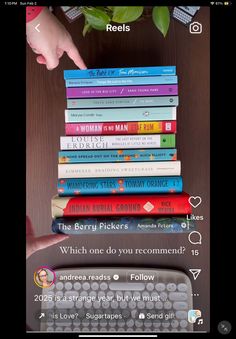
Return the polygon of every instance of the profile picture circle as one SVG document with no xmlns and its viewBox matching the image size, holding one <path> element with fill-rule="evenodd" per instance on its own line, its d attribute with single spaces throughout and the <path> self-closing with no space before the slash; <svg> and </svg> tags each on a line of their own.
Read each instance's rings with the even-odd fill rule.
<svg viewBox="0 0 236 339">
<path fill-rule="evenodd" d="M 37 268 L 37 269 L 34 273 L 34 281 L 37 286 L 41 288 L 48 288 L 54 284 L 56 277 L 55 272 L 47 266 L 41 266 Z"/>
</svg>

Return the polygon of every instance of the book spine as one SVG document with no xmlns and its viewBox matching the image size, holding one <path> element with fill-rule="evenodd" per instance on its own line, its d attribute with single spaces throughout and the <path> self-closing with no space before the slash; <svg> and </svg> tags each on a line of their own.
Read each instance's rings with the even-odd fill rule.
<svg viewBox="0 0 236 339">
<path fill-rule="evenodd" d="M 127 97 L 134 96 L 157 96 L 174 95 L 178 95 L 178 85 L 148 85 L 144 86 L 118 86 L 112 87 L 108 86 L 100 87 L 84 87 L 86 88 L 78 87 L 74 87 L 66 88 L 66 94 L 67 98 L 79 98 L 102 97 L 124 97 L 129 96 Z"/>
<path fill-rule="evenodd" d="M 124 86 L 131 85 L 129 86 L 136 85 L 144 85 L 171 84 L 177 84 L 178 82 L 178 77 L 176 76 L 153 76 L 151 77 L 131 77 L 121 78 L 123 77 L 117 78 L 98 78 L 76 79 L 69 79 L 65 81 L 66 88 L 67 87 L 73 87 L 106 86 Z"/>
<path fill-rule="evenodd" d="M 58 183 L 57 187 L 59 196 L 86 195 L 121 194 L 133 194 L 140 193 L 138 194 L 159 193 L 181 193 L 183 189 L 183 184 L 182 177 L 147 177 L 117 178 L 107 178 L 101 179 L 97 178 L 95 179 L 91 178 L 79 179 L 71 178 L 73 179 L 58 179 Z"/>
<path fill-rule="evenodd" d="M 58 162 L 62 164 L 65 163 L 95 163 L 100 162 L 104 163 L 111 162 L 125 162 L 154 161 L 168 161 L 177 160 L 177 149 L 134 149 L 125 149 L 123 150 L 110 150 L 78 151 L 60 151 L 58 154 L 59 160 Z"/>
<path fill-rule="evenodd" d="M 150 135 L 129 135 L 95 136 L 60 136 L 60 144 L 61 150 L 74 150 L 78 149 L 82 150 L 93 149 L 106 149 L 129 148 L 175 148 L 175 134 L 154 134 Z"/>
<path fill-rule="evenodd" d="M 75 216 L 121 216 L 119 215 L 127 216 L 150 215 L 184 215 L 191 214 L 192 210 L 191 206 L 188 201 L 189 195 L 185 193 L 180 193 L 178 194 L 141 195 L 116 195 L 90 196 L 68 197 L 59 197 L 57 196 L 52 199 L 52 217 L 55 218 L 60 217 Z"/>
<path fill-rule="evenodd" d="M 158 218 L 146 218 L 140 217 L 136 218 L 132 217 L 126 217 L 114 218 L 116 217 L 104 218 L 100 217 L 96 218 L 75 218 L 71 217 L 54 219 L 52 223 L 52 231 L 55 233 L 59 233 L 71 235 L 98 234 L 107 234 L 142 233 L 188 233 L 194 231 L 196 227 L 195 223 L 183 216 L 179 217 Z"/>
<path fill-rule="evenodd" d="M 99 178 L 122 177 L 136 177 L 143 176 L 141 177 L 150 176 L 180 176 L 181 172 L 181 165 L 180 161 L 165 161 L 163 162 L 137 162 L 115 163 L 105 163 L 107 164 L 94 163 L 84 164 L 86 163 L 78 164 L 58 164 L 58 178 Z"/>
<path fill-rule="evenodd" d="M 116 109 L 118 108 L 110 109 L 73 109 L 65 110 L 65 123 L 78 123 L 101 122 L 105 122 L 142 121 L 159 121 L 176 120 L 176 107 L 152 107 L 148 108 L 125 108 Z"/>
<path fill-rule="evenodd" d="M 64 70 L 64 79 L 66 80 L 68 79 L 95 78 L 118 77 L 132 77 L 141 76 L 172 75 L 176 75 L 176 66 L 155 66 L 153 67 L 144 67 L 122 68 L 110 68 L 98 69 L 76 70 Z"/>
<path fill-rule="evenodd" d="M 176 133 L 176 121 L 154 121 L 146 122 L 141 121 L 139 122 L 127 122 L 93 123 L 80 123 L 76 124 L 66 123 L 65 127 L 65 131 L 66 135 L 70 136 L 77 135 L 112 135 L 117 134 L 115 135 L 130 134 L 142 134 L 165 133 Z"/>
<path fill-rule="evenodd" d="M 162 106 L 178 106 L 179 102 L 179 96 L 165 96 L 163 97 L 157 96 L 155 97 L 135 97 L 113 98 L 103 98 L 81 99 L 67 99 L 67 108 L 100 108 L 133 107 L 139 107 Z"/>
</svg>

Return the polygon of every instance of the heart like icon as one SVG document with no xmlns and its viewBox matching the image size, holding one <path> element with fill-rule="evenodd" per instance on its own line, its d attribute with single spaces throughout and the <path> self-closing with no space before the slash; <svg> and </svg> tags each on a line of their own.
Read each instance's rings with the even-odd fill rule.
<svg viewBox="0 0 236 339">
<path fill-rule="evenodd" d="M 190 196 L 188 200 L 190 204 L 193 208 L 195 208 L 199 206 L 201 204 L 202 200 L 200 196 Z"/>
</svg>

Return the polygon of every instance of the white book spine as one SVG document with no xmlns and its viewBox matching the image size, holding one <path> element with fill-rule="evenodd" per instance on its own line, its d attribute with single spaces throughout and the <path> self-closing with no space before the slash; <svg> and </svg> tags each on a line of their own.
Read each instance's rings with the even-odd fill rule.
<svg viewBox="0 0 236 339">
<path fill-rule="evenodd" d="M 58 178 L 81 178 L 120 177 L 150 176 L 179 176 L 181 173 L 181 161 L 164 161 L 162 162 L 151 162 L 129 163 L 113 163 L 73 164 L 58 164 Z"/>
<path fill-rule="evenodd" d="M 144 148 L 164 148 L 162 147 L 170 148 L 175 147 L 175 134 L 154 134 L 152 135 L 123 135 L 101 136 L 74 136 L 60 137 L 60 146 L 61 150 L 74 150 L 103 149 L 115 149 Z"/>
</svg>

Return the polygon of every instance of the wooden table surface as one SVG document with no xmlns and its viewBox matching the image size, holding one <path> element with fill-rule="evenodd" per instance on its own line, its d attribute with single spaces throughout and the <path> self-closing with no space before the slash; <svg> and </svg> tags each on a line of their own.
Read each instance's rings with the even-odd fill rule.
<svg viewBox="0 0 236 339">
<path fill-rule="evenodd" d="M 114 248 L 178 248 L 185 245 L 185 255 L 146 255 L 140 256 L 128 255 L 119 257 L 115 255 L 62 255 L 57 245 L 38 252 L 27 259 L 27 323 L 34 331 L 39 329 L 34 313 L 40 308 L 40 304 L 33 301 L 34 294 L 41 292 L 33 283 L 33 272 L 38 266 L 47 265 L 51 267 L 110 266 L 163 267 L 184 270 L 191 278 L 194 292 L 199 297 L 194 297 L 194 308 L 202 310 L 204 324 L 194 329 L 209 330 L 209 203 L 209 167 L 210 108 L 209 97 L 210 76 L 209 59 L 210 51 L 209 8 L 203 6 L 195 19 L 203 24 L 202 34 L 190 34 L 188 28 L 172 19 L 167 37 L 163 38 L 150 19 L 131 24 L 131 32 L 105 32 L 93 31 L 84 38 L 81 33 L 85 19 L 81 18 L 69 24 L 58 7 L 54 12 L 71 34 L 88 68 L 121 67 L 167 65 L 176 65 L 179 79 L 179 92 L 180 104 L 177 110 L 177 122 L 178 126 L 177 141 L 178 157 L 182 163 L 182 172 L 185 191 L 194 196 L 198 195 L 202 197 L 202 204 L 196 209 L 195 214 L 204 216 L 204 220 L 197 223 L 198 230 L 202 235 L 202 245 L 190 245 L 186 234 L 126 235 L 110 235 L 72 236 L 62 244 L 88 248 L 106 248 L 110 246 Z M 65 87 L 62 70 L 77 68 L 65 54 L 60 61 L 60 65 L 54 71 L 48 71 L 45 66 L 37 64 L 34 54 L 27 45 L 27 213 L 30 217 L 35 228 L 36 235 L 51 234 L 51 199 L 56 193 L 59 138 L 64 135 L 64 110 L 66 106 Z M 202 272 L 195 282 L 188 270 L 191 268 L 201 268 Z M 191 249 L 198 249 L 201 253 L 197 256 L 191 255 Z"/>
</svg>

